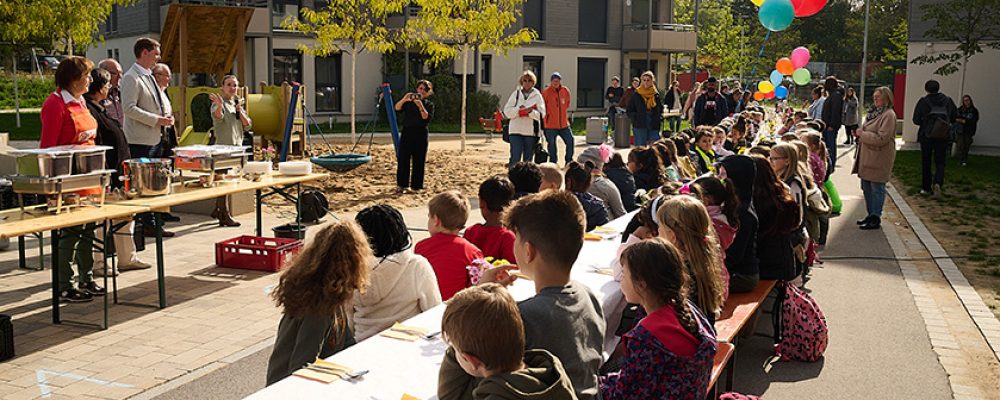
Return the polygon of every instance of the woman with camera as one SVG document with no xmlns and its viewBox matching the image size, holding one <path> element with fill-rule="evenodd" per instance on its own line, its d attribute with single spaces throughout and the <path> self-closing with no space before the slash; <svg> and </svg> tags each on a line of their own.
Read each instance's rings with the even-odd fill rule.
<svg viewBox="0 0 1000 400">
<path fill-rule="evenodd" d="M 409 188 L 416 192 L 422 191 L 424 187 L 424 175 L 428 144 L 428 125 L 433 115 L 435 105 L 427 98 L 433 94 L 432 83 L 426 80 L 420 80 L 417 84 L 417 93 L 406 93 L 394 106 L 395 110 L 403 113 L 402 120 L 402 129 L 399 142 L 397 162 L 397 193 L 402 193 Z"/>
</svg>

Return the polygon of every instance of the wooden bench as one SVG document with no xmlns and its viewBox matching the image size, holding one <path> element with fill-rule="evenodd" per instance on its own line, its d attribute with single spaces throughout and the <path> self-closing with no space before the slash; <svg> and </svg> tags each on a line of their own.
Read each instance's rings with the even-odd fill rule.
<svg viewBox="0 0 1000 400">
<path fill-rule="evenodd" d="M 709 388 L 708 392 L 711 396 L 712 399 L 718 399 L 719 395 L 718 387 L 716 385 L 718 379 L 727 366 L 735 351 L 735 347 L 733 344 L 725 342 L 719 342 L 717 352 L 715 356 L 710 381 L 708 387 Z M 730 370 L 732 370 L 733 366 L 730 366 Z"/>
<path fill-rule="evenodd" d="M 749 321 L 753 319 L 761 305 L 776 285 L 776 280 L 761 280 L 752 291 L 744 293 L 731 293 L 724 305 L 720 317 L 715 321 L 716 336 L 719 343 L 720 355 L 724 344 L 729 345 L 732 350 L 739 335 Z M 734 366 L 729 367 L 726 382 L 726 389 L 731 391 L 734 378 Z M 730 354 L 726 356 L 726 363 L 731 363 L 735 358 L 735 354 Z M 713 385 L 715 381 L 716 369 L 713 367 Z M 720 372 L 725 368 L 720 368 L 718 372 Z M 720 359 L 717 354 L 716 361 Z"/>
</svg>

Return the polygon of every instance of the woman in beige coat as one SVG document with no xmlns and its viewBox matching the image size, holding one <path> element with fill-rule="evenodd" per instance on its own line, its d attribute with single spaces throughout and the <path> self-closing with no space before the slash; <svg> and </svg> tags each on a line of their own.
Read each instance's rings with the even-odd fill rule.
<svg viewBox="0 0 1000 400">
<path fill-rule="evenodd" d="M 891 175 L 896 151 L 895 140 L 896 115 L 893 110 L 893 94 L 889 88 L 884 86 L 876 89 L 873 95 L 874 108 L 869 113 L 862 127 L 853 134 L 858 140 L 858 152 L 852 172 L 857 174 L 861 180 L 861 184 L 867 210 L 867 218 L 857 221 L 862 230 L 879 229 L 886 191 L 886 184 L 889 180 Z"/>
</svg>

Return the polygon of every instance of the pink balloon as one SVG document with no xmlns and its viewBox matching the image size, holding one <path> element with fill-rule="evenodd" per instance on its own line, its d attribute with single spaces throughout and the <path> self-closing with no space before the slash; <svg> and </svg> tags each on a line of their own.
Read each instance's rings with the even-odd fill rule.
<svg viewBox="0 0 1000 400">
<path fill-rule="evenodd" d="M 819 12 L 826 5 L 828 0 L 791 0 L 793 7 L 795 17 L 809 17 Z"/>
<path fill-rule="evenodd" d="M 793 50 L 790 57 L 793 65 L 795 69 L 802 68 L 806 66 L 810 59 L 810 52 L 807 48 L 799 46 Z"/>
</svg>

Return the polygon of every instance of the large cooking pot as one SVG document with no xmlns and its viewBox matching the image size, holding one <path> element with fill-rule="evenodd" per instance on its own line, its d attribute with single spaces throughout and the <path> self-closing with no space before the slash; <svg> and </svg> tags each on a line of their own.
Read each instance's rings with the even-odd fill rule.
<svg viewBox="0 0 1000 400">
<path fill-rule="evenodd" d="M 171 159 L 165 158 L 140 158 L 136 159 L 128 159 L 123 162 L 124 172 L 122 179 L 125 183 L 125 192 L 130 196 L 141 196 L 143 197 L 165 195 L 170 193 L 173 173 L 171 169 Z"/>
</svg>

